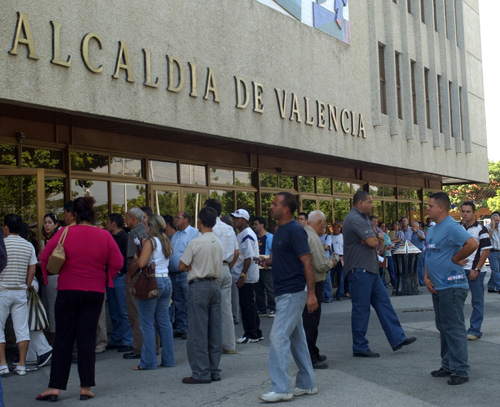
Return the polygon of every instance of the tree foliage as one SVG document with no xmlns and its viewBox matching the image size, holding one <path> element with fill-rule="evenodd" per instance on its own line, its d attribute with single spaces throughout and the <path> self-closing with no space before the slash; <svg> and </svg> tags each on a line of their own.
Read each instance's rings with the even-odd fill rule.
<svg viewBox="0 0 500 407">
<path fill-rule="evenodd" d="M 487 208 L 493 211 L 500 209 L 500 195 L 498 195 L 497 191 L 500 185 L 500 162 L 489 161 L 489 183 L 454 185 L 444 186 L 443 189 L 449 196 L 453 207 L 460 207 L 461 204 L 466 201 L 473 201 L 478 209 L 481 208 Z"/>
</svg>

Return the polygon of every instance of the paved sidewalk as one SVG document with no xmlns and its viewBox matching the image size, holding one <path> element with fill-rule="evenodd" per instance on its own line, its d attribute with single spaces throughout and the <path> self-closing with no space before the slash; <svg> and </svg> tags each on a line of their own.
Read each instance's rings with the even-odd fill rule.
<svg viewBox="0 0 500 407">
<path fill-rule="evenodd" d="M 469 342 L 470 382 L 460 386 L 449 386 L 444 378 L 432 378 L 429 372 L 440 367 L 439 338 L 435 327 L 430 294 L 426 293 L 419 296 L 392 297 L 392 301 L 407 335 L 419 338 L 415 343 L 396 352 L 392 351 L 373 311 L 368 332 L 371 349 L 382 354 L 378 359 L 352 358 L 350 315 L 351 304 L 349 300 L 324 304 L 319 341 L 320 352 L 328 356 L 329 369 L 315 371 L 319 390 L 318 395 L 298 397 L 287 403 L 292 406 L 382 406 L 386 407 L 439 406 L 473 406 L 496 405 L 498 398 L 495 390 L 498 386 L 500 342 L 500 295 L 486 293 L 486 316 L 481 341 Z M 125 407 L 130 406 L 146 407 L 165 406 L 215 406 L 240 407 L 261 405 L 258 395 L 269 390 L 270 384 L 268 369 L 268 336 L 273 319 L 261 318 L 261 324 L 266 340 L 253 344 L 237 345 L 237 354 L 221 356 L 222 381 L 201 385 L 186 385 L 181 383 L 181 378 L 190 375 L 184 340 L 175 339 L 176 368 L 160 368 L 155 371 L 132 371 L 138 361 L 126 361 L 114 350 L 97 355 L 95 399 L 85 402 L 79 402 L 79 383 L 76 366 L 73 365 L 67 392 L 62 392 L 57 406 Z M 11 375 L 2 377 L 6 407 L 19 407 L 40 406 L 34 397 L 47 386 L 50 366 L 22 377 Z M 470 294 L 466 306 L 466 317 L 470 317 Z M 237 325 L 236 332 L 241 335 L 241 325 Z M 296 368 L 292 362 L 290 371 L 295 372 Z"/>
</svg>

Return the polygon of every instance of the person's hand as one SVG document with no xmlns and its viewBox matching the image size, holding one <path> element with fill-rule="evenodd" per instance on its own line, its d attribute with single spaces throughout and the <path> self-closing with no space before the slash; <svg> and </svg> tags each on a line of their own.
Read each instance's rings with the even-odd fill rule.
<svg viewBox="0 0 500 407">
<path fill-rule="evenodd" d="M 472 281 L 476 280 L 479 274 L 479 271 L 475 270 L 471 270 L 468 278 Z"/>
<path fill-rule="evenodd" d="M 236 284 L 238 288 L 241 288 L 245 283 L 245 278 L 242 276 L 240 276 L 239 280 L 238 278 L 237 284 Z"/>
<path fill-rule="evenodd" d="M 426 287 L 431 294 L 437 294 L 437 292 L 434 288 L 434 285 L 430 279 L 426 276 L 424 276 L 424 283 Z"/>
<path fill-rule="evenodd" d="M 318 302 L 316 296 L 314 292 L 310 293 L 308 290 L 306 305 L 309 313 L 313 313 L 318 307 Z"/>
<path fill-rule="evenodd" d="M 259 256 L 258 259 L 259 260 L 255 262 L 260 266 L 265 268 L 267 265 L 266 258 L 263 256 Z"/>
<path fill-rule="evenodd" d="M 31 292 L 32 291 L 34 290 L 34 286 L 33 285 L 29 285 L 27 288 L 27 290 Z"/>
</svg>

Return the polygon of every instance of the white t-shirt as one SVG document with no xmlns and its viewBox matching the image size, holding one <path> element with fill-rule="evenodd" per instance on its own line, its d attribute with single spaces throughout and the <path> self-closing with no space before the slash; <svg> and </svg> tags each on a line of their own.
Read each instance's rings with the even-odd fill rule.
<svg viewBox="0 0 500 407">
<path fill-rule="evenodd" d="M 253 260 L 254 257 L 259 257 L 259 249 L 257 236 L 249 226 L 237 235 L 237 239 L 239 250 L 239 256 L 231 271 L 232 276 L 234 283 L 238 280 L 243 269 L 245 259 L 252 258 L 250 266 L 246 273 L 247 277 L 244 283 L 256 283 L 259 279 L 259 269 L 257 264 Z"/>
<path fill-rule="evenodd" d="M 37 264 L 37 261 L 35 251 L 33 245 L 23 238 L 17 235 L 9 235 L 4 240 L 7 253 L 7 264 L 5 268 L 0 274 L 0 290 L 26 290 L 27 288 L 26 281 L 28 266 Z"/>
<path fill-rule="evenodd" d="M 343 247 L 344 243 L 343 236 L 342 234 L 336 235 L 331 234 L 333 235 L 330 235 L 332 243 L 332 248 L 334 253 L 341 255 L 343 255 Z"/>
<path fill-rule="evenodd" d="M 155 273 L 162 274 L 168 274 L 169 259 L 166 258 L 163 252 L 161 243 L 158 237 L 155 237 L 156 247 L 152 254 L 149 263 L 150 265 L 153 260 L 155 263 Z"/>
</svg>

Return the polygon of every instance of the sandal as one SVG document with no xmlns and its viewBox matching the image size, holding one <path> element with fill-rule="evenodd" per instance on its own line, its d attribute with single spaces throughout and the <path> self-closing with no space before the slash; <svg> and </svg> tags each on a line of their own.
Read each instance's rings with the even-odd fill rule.
<svg viewBox="0 0 500 407">
<path fill-rule="evenodd" d="M 150 370 L 140 366 L 137 366 L 132 369 L 134 370 L 139 371 L 146 370 Z"/>
<path fill-rule="evenodd" d="M 1 365 L 0 368 L 0 375 L 2 375 L 10 373 L 10 371 L 7 365 Z"/>
</svg>

